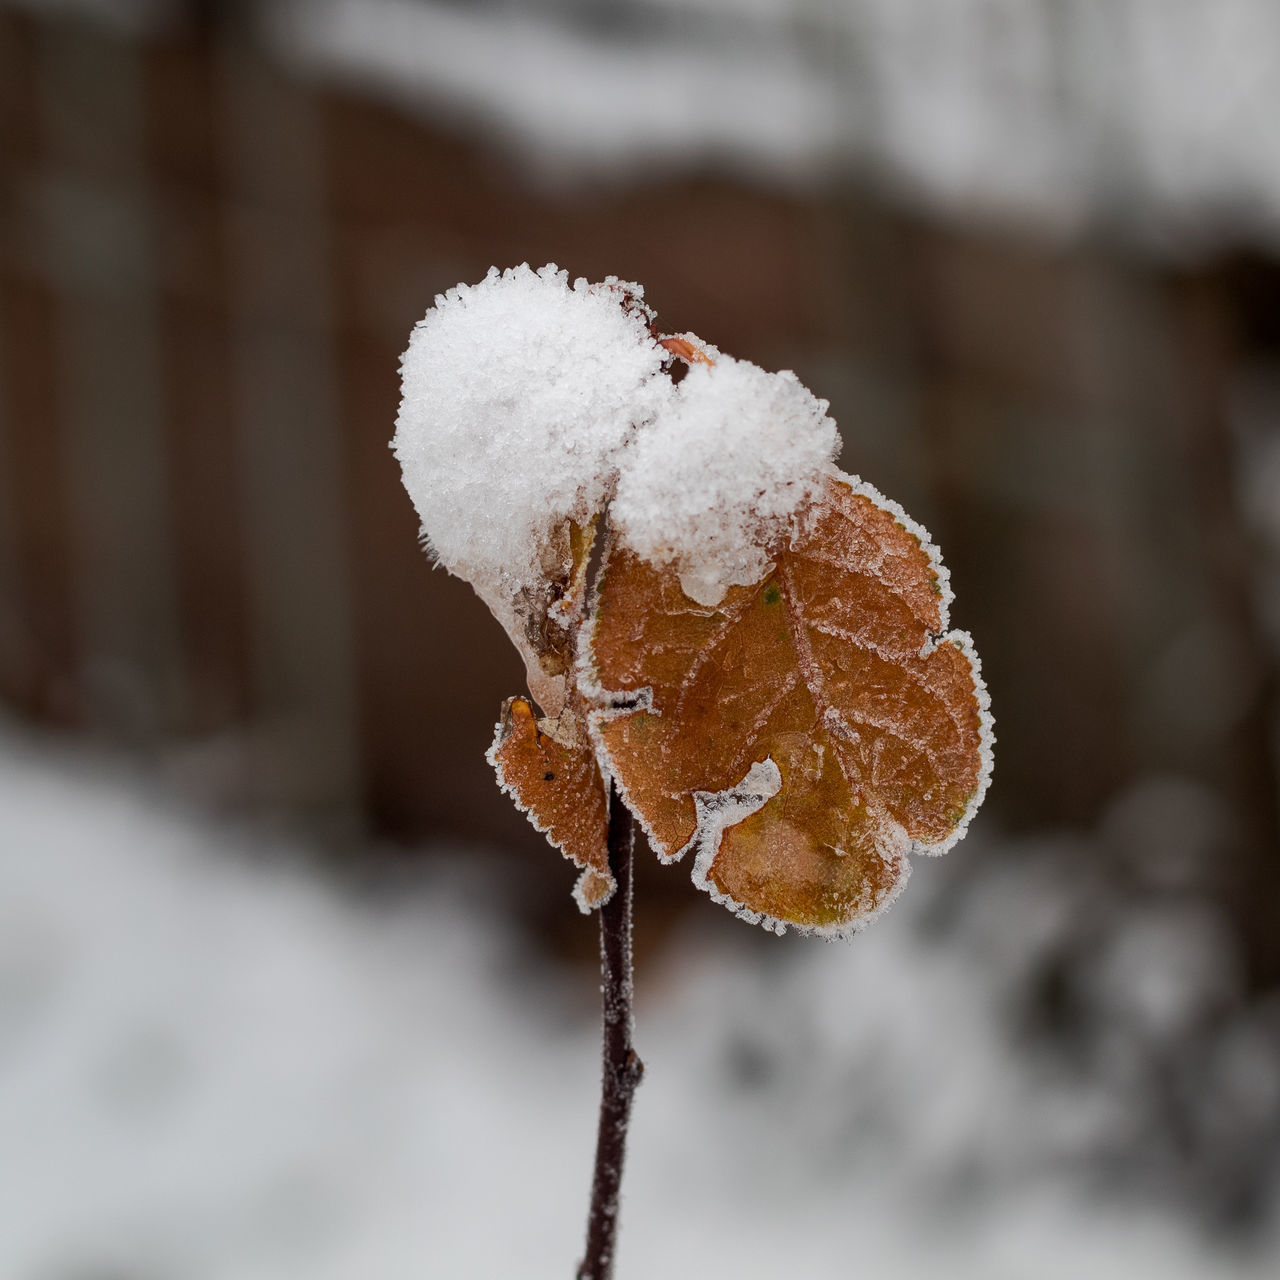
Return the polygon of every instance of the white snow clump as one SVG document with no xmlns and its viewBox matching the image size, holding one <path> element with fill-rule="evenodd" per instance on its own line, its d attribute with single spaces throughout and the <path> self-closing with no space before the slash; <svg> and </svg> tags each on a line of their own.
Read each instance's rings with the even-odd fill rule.
<svg viewBox="0 0 1280 1280">
<path fill-rule="evenodd" d="M 610 516 L 622 542 L 651 562 L 676 566 L 685 595 L 705 607 L 719 604 L 729 586 L 759 582 L 769 566 L 767 547 L 784 531 L 792 515 L 817 486 L 839 448 L 839 435 L 826 401 L 813 396 L 790 371 L 772 373 L 709 349 L 714 365 L 693 364 L 666 410 L 634 440 L 624 459 Z"/>
<path fill-rule="evenodd" d="M 500 272 L 494 267 L 480 284 L 449 289 L 415 328 L 402 361 L 403 396 L 392 444 L 429 547 L 440 565 L 471 582 L 491 606 L 539 578 L 538 555 L 553 528 L 572 518 L 584 525 L 600 508 L 612 478 L 614 456 L 637 423 L 651 417 L 672 388 L 659 374 L 666 355 L 650 334 L 640 286 L 609 280 L 595 287 L 550 264 L 534 272 L 527 264 Z"/>
<path fill-rule="evenodd" d="M 685 591 L 697 604 L 716 605 L 730 586 L 754 584 L 768 569 L 767 550 L 830 464 L 840 441 L 826 401 L 815 398 L 791 372 L 773 373 L 705 348 L 712 365 L 695 363 L 678 386 L 662 372 L 671 356 L 653 336 L 641 286 L 610 279 L 596 286 L 549 265 L 535 272 L 526 264 L 447 291 L 416 327 L 402 361 L 403 395 L 393 447 L 431 552 L 447 570 L 469 580 L 522 648 L 522 599 L 545 588 L 547 571 L 541 552 L 568 519 L 584 525 L 612 498 L 610 517 L 623 543 L 653 563 L 675 566 Z"/>
</svg>

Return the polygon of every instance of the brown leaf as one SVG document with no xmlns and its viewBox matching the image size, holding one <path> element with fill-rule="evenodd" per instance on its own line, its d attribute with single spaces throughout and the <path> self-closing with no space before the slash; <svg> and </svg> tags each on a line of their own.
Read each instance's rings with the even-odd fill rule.
<svg viewBox="0 0 1280 1280">
<path fill-rule="evenodd" d="M 830 935 L 851 931 L 888 903 L 906 877 L 908 852 L 941 852 L 955 840 L 980 802 L 989 775 L 990 715 L 968 636 L 945 634 L 947 601 L 941 566 L 907 518 L 868 487 L 836 473 L 800 513 L 766 576 L 752 587 L 732 587 L 716 608 L 699 607 L 682 592 L 676 571 L 649 563 L 623 548 L 613 548 L 605 567 L 588 652 L 590 675 L 607 709 L 594 712 L 594 730 L 629 804 L 661 857 L 672 859 L 694 850 L 694 880 L 718 899 L 773 928 L 788 924 Z"/>
<path fill-rule="evenodd" d="M 540 551 L 543 576 L 516 597 L 510 620 L 497 612 L 525 659 L 530 690 L 548 716 L 538 719 L 528 698 L 514 697 L 504 703 L 495 738 L 487 757 L 497 772 L 499 783 L 539 832 L 583 870 L 573 891 L 581 909 L 586 912 L 603 903 L 613 891 L 614 881 L 608 865 L 607 837 L 608 825 L 607 793 L 587 732 L 581 698 L 570 676 L 581 623 L 588 568 L 597 522 L 594 517 L 585 527 L 570 521 L 557 528 Z"/>
<path fill-rule="evenodd" d="M 607 794 L 593 751 L 581 727 L 581 717 L 568 706 L 558 720 L 537 720 L 529 700 L 516 696 L 505 702 L 495 738 L 487 757 L 497 772 L 499 783 L 539 831 L 583 871 L 574 892 L 582 911 L 588 911 L 605 901 L 616 887 L 608 862 L 607 834 L 608 828 Z"/>
<path fill-rule="evenodd" d="M 507 583 L 473 583 L 474 588 L 504 628 L 524 659 L 530 693 L 547 716 L 559 717 L 573 693 L 566 676 L 574 660 L 586 586 L 587 571 L 595 539 L 598 517 L 593 516 L 585 526 L 569 520 L 549 529 L 545 542 L 539 548 L 538 567 L 540 574 L 531 581 L 524 582 L 512 593 Z"/>
<path fill-rule="evenodd" d="M 694 335 L 672 335 L 657 339 L 659 344 L 673 356 L 682 360 L 688 365 L 700 364 L 712 366 L 716 363 L 705 350 L 693 340 Z"/>
</svg>

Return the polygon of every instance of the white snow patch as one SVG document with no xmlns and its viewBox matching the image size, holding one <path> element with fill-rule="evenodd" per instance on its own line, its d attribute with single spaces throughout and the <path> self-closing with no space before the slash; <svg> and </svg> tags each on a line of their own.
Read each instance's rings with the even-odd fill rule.
<svg viewBox="0 0 1280 1280">
<path fill-rule="evenodd" d="M 534 272 L 527 264 L 500 272 L 494 267 L 477 286 L 461 284 L 442 295 L 414 331 L 402 362 L 403 397 L 393 446 L 431 548 L 445 568 L 473 581 L 504 575 L 523 563 L 554 521 L 588 517 L 600 504 L 612 457 L 639 418 L 657 407 L 651 383 L 665 355 L 647 333 L 647 315 L 620 307 L 621 288 L 642 298 L 640 285 L 593 287 L 550 265 Z"/>
<path fill-rule="evenodd" d="M 719 603 L 730 586 L 754 584 L 768 569 L 767 546 L 782 534 L 795 510 L 814 492 L 841 443 L 835 424 L 827 414 L 828 402 L 814 397 L 789 370 L 770 374 L 751 363 L 727 357 L 708 347 L 714 366 L 694 364 L 656 420 L 638 435 L 623 457 L 617 493 L 609 514 L 622 542 L 653 563 L 675 565 L 687 596 L 708 608 Z"/>
<path fill-rule="evenodd" d="M 719 792 L 694 791 L 697 828 L 689 842 L 663 861 L 679 861 L 692 850 L 695 856 L 692 872 L 694 883 L 718 900 L 722 900 L 715 888 L 706 878 L 718 850 L 723 832 L 756 812 L 778 793 L 782 784 L 781 772 L 772 757 L 753 763 L 741 781 L 735 786 Z"/>
<path fill-rule="evenodd" d="M 666 356 L 648 332 L 649 314 L 639 305 L 623 306 L 625 296 L 642 299 L 642 287 L 612 280 L 594 286 L 550 265 L 534 272 L 527 264 L 500 272 L 494 267 L 477 286 L 460 285 L 441 296 L 415 329 L 401 365 L 403 394 L 393 446 L 431 551 L 445 568 L 471 582 L 486 600 L 506 600 L 542 576 L 537 557 L 554 527 L 572 518 L 583 524 L 599 510 L 612 474 L 613 458 L 637 423 L 653 415 L 671 389 L 668 380 L 656 377 Z"/>
</svg>

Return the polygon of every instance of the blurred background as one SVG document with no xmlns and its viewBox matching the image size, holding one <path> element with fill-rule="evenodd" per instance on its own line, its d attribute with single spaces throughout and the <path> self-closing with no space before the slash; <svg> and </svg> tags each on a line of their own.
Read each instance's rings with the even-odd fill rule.
<svg viewBox="0 0 1280 1280">
<path fill-rule="evenodd" d="M 388 445 L 398 402 L 398 355 L 437 291 L 521 261 L 640 281 L 667 331 L 691 331 L 768 369 L 789 368 L 830 404 L 846 443 L 842 463 L 900 501 L 940 542 L 991 689 L 999 739 L 994 786 L 970 835 L 867 934 L 841 948 L 748 930 L 642 852 L 639 884 L 640 1050 L 651 1068 L 638 1100 L 619 1275 L 1067 1277 L 1275 1275 L 1280 1244 L 1280 7 L 1265 0 L 0 0 L 0 1274 L 20 1280 L 570 1275 L 580 1246 L 596 1105 L 595 926 L 571 904 L 572 871 L 498 794 L 484 757 L 500 701 L 524 682 L 514 650 L 466 586 L 427 565 Z"/>
</svg>

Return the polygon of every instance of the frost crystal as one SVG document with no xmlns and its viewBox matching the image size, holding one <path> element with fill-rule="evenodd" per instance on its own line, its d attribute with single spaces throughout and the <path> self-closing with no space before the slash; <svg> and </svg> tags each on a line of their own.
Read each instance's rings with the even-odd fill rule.
<svg viewBox="0 0 1280 1280">
<path fill-rule="evenodd" d="M 759 582 L 768 566 L 766 546 L 784 532 L 791 516 L 815 489 L 840 444 L 836 425 L 826 414 L 828 403 L 813 396 L 791 372 L 768 373 L 753 364 L 711 352 L 714 365 L 694 364 L 657 420 L 637 435 L 625 456 L 610 517 L 623 542 L 652 563 L 674 565 L 686 594 L 698 604 L 716 606 L 731 586 Z"/>
</svg>

